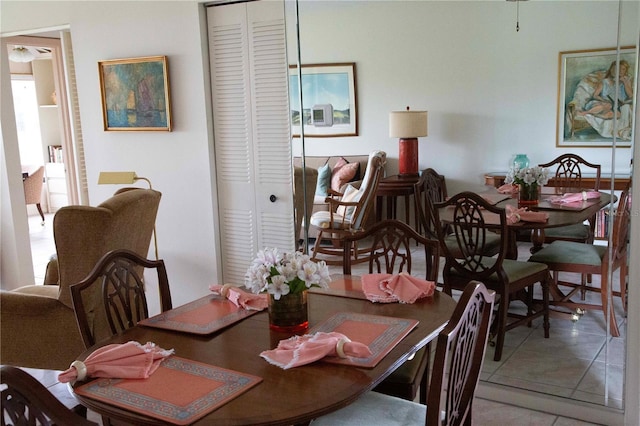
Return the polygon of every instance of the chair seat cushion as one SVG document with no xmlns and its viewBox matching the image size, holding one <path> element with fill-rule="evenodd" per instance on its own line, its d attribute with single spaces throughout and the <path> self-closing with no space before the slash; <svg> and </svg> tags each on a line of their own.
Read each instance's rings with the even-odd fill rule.
<svg viewBox="0 0 640 426">
<path fill-rule="evenodd" d="M 543 271 L 547 269 L 547 265 L 540 263 L 511 260 L 512 259 L 504 259 L 502 265 L 509 281 L 510 282 L 515 282 L 526 277 Z M 492 286 L 492 283 L 498 283 L 498 277 L 495 273 L 482 281 L 488 286 Z M 482 264 L 486 266 L 487 268 L 491 266 L 495 263 L 495 258 L 485 257 L 482 260 Z M 452 275 L 459 275 L 454 268 L 451 270 Z"/>
<path fill-rule="evenodd" d="M 573 240 L 584 241 L 588 239 L 590 235 L 590 230 L 588 226 L 581 223 L 559 227 L 549 228 L 545 229 L 545 238 L 564 239 L 569 239 Z"/>
<path fill-rule="evenodd" d="M 313 214 L 310 219 L 310 223 L 315 226 L 322 229 L 327 229 L 331 227 L 331 213 L 328 211 L 320 211 Z M 333 229 L 348 229 L 351 225 L 350 220 L 336 213 L 333 213 Z"/>
<path fill-rule="evenodd" d="M 381 394 L 376 392 L 368 392 L 351 404 L 339 410 L 311 421 L 311 426 L 372 425 L 398 426 L 415 425 L 424 425 L 426 422 L 426 406 L 421 404 L 399 398 Z"/>
<path fill-rule="evenodd" d="M 413 399 L 409 394 L 410 386 L 415 385 L 416 390 L 419 386 L 422 375 L 418 376 L 418 373 L 425 356 L 430 356 L 427 352 L 427 347 L 423 347 L 415 353 L 412 359 L 406 361 L 389 375 L 384 381 L 377 386 L 374 391 L 406 399 L 408 398 Z"/>
<path fill-rule="evenodd" d="M 551 263 L 563 263 L 595 266 L 599 266 L 607 250 L 607 246 L 596 245 L 565 241 L 554 241 L 553 243 L 545 247 L 534 254 L 528 260 L 532 262 Z"/>
<path fill-rule="evenodd" d="M 485 243 L 485 253 L 482 254 L 485 256 L 492 256 L 496 254 L 500 251 L 501 246 L 501 242 L 500 235 L 492 233 L 487 233 Z M 459 258 L 465 257 L 461 252 L 455 235 L 447 235 L 444 240 L 445 244 L 454 257 Z"/>
<path fill-rule="evenodd" d="M 57 299 L 59 291 L 59 286 L 55 285 L 31 285 L 29 286 L 20 287 L 12 291 L 17 293 L 26 294 L 37 296 L 46 297 Z"/>
</svg>

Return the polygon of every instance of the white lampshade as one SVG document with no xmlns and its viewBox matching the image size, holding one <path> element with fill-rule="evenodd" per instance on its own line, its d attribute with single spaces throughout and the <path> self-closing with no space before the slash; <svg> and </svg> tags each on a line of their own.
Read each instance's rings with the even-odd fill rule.
<svg viewBox="0 0 640 426">
<path fill-rule="evenodd" d="M 414 138 L 427 136 L 428 132 L 428 111 L 412 111 L 407 109 L 406 111 L 392 111 L 389 115 L 389 137 L 406 138 Z"/>
<path fill-rule="evenodd" d="M 31 62 L 36 57 L 30 50 L 23 46 L 15 46 L 9 54 L 9 59 L 14 62 L 23 62 L 21 63 Z"/>
</svg>

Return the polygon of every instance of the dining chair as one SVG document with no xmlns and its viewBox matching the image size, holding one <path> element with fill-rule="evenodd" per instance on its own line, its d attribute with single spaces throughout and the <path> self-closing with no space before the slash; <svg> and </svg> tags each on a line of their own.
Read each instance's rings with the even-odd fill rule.
<svg viewBox="0 0 640 426">
<path fill-rule="evenodd" d="M 457 250 L 458 245 L 455 236 L 450 233 L 447 226 L 442 224 L 437 223 L 434 215 L 433 204 L 445 201 L 447 198 L 447 192 L 445 178 L 430 167 L 422 171 L 419 179 L 414 186 L 414 193 L 420 226 L 419 230 L 424 229 L 424 234 L 429 238 L 438 240 L 438 233 L 437 228 L 444 226 L 445 233 L 444 244 L 448 246 L 449 250 L 462 256 Z M 486 256 L 495 256 L 500 250 L 500 236 L 493 233 L 488 233 L 484 254 Z"/>
<path fill-rule="evenodd" d="M 541 263 L 512 260 L 507 258 L 509 233 L 505 210 L 490 203 L 480 195 L 472 192 L 463 192 L 453 196 L 445 201 L 434 205 L 436 223 L 448 223 L 458 244 L 456 253 L 449 249 L 443 242 L 446 236 L 442 229 L 438 228 L 439 236 L 445 259 L 443 275 L 445 293 L 452 294 L 452 290 L 464 290 L 470 280 L 477 280 L 482 282 L 490 289 L 495 291 L 499 298 L 497 316 L 491 335 L 496 338 L 494 360 L 498 362 L 501 358 L 506 331 L 521 325 L 530 325 L 533 319 L 542 316 L 545 339 L 549 337 L 549 288 L 551 278 L 548 267 Z M 489 257 L 483 254 L 486 248 L 488 233 L 496 233 L 500 236 L 501 248 L 497 256 Z M 526 313 L 509 310 L 511 302 L 520 299 L 526 306 Z M 533 298 L 535 283 L 540 283 L 542 294 L 542 307 Z"/>
<path fill-rule="evenodd" d="M 482 283 L 472 281 L 464 290 L 448 323 L 438 336 L 435 353 L 433 370 L 428 392 L 427 405 L 375 392 L 368 392 L 353 403 L 337 411 L 311 421 L 311 426 L 370 425 L 400 426 L 421 424 L 430 425 L 472 425 L 472 404 L 484 358 L 492 315 L 495 293 L 488 290 Z"/>
<path fill-rule="evenodd" d="M 163 260 L 148 260 L 129 250 L 119 249 L 106 253 L 99 261 L 87 277 L 70 287 L 73 305 L 79 329 L 86 349 L 93 346 L 96 342 L 108 336 L 99 336 L 94 333 L 95 328 L 90 327 L 89 317 L 95 318 L 94 323 L 100 319 L 108 324 L 111 335 L 115 335 L 136 325 L 140 320 L 148 318 L 148 307 L 145 292 L 148 283 L 144 276 L 144 269 L 156 269 L 160 301 L 160 307 L 162 312 L 170 310 L 172 306 L 170 290 L 165 266 Z"/>
<path fill-rule="evenodd" d="M 23 180 L 25 199 L 26 205 L 30 205 L 35 204 L 41 218 L 41 225 L 45 225 L 45 217 L 41 205 L 44 171 L 44 166 L 41 166 Z"/>
<path fill-rule="evenodd" d="M 375 204 L 376 194 L 378 185 L 384 174 L 384 165 L 386 161 L 386 153 L 382 151 L 374 151 L 370 153 L 365 174 L 359 189 L 352 188 L 349 193 L 345 192 L 338 197 L 332 196 L 328 197 L 329 210 L 316 212 L 311 216 L 310 223 L 319 229 L 314 246 L 312 256 L 312 260 L 324 260 L 327 264 L 342 265 L 343 257 L 342 241 L 346 236 L 362 230 L 367 219 Z M 351 253 L 354 262 L 365 262 L 366 258 L 360 256 L 368 250 L 359 250 L 357 246 L 354 246 Z M 322 244 L 326 240 L 330 241 L 330 245 L 326 246 Z"/>
<path fill-rule="evenodd" d="M 2 410 L 2 425 L 34 425 L 51 426 L 55 425 L 62 426 L 87 426 L 99 424 L 88 420 L 67 407 L 50 392 L 45 386 L 32 376 L 18 367 L 3 365 L 0 370 L 0 381 L 4 387 L 0 394 L 0 398 Z"/>
<path fill-rule="evenodd" d="M 606 323 L 608 316 L 609 330 L 612 336 L 616 337 L 620 335 L 613 306 L 608 308 L 608 293 L 613 283 L 609 283 L 609 275 L 619 269 L 620 291 L 611 291 L 612 295 L 621 297 L 626 312 L 626 279 L 628 271 L 628 244 L 630 225 L 630 201 L 628 191 L 624 190 L 621 194 L 613 222 L 612 246 L 608 246 L 589 244 L 567 241 L 555 241 L 532 255 L 529 261 L 547 264 L 552 273 L 554 281 L 557 285 L 573 287 L 571 291 L 559 300 L 551 301 L 552 305 L 566 307 L 570 309 L 591 309 L 603 311 Z M 601 279 L 600 288 L 589 285 L 582 279 L 580 284 L 567 281 L 559 281 L 559 272 L 569 272 L 600 275 Z M 601 293 L 601 304 L 586 303 L 583 296 L 581 302 L 575 302 L 570 299 L 579 289 L 582 294 L 588 291 Z"/>
<path fill-rule="evenodd" d="M 351 254 L 352 247 L 358 244 L 361 248 L 366 240 L 370 251 L 365 255 L 369 259 L 368 266 L 369 273 L 384 273 L 391 274 L 403 272 L 412 274 L 413 257 L 420 256 L 420 264 L 425 263 L 426 267 L 424 279 L 436 282 L 439 268 L 439 244 L 437 240 L 429 239 L 416 232 L 413 228 L 401 221 L 393 219 L 388 219 L 377 223 L 367 230 L 351 235 L 344 236 L 344 250 L 343 273 L 347 275 L 351 275 L 352 258 Z M 430 351 L 428 345 L 415 353 L 411 359 L 405 362 L 373 390 L 413 401 L 419 393 L 420 403 L 426 403 Z"/>
<path fill-rule="evenodd" d="M 568 153 L 559 156 L 553 160 L 547 163 L 539 164 L 540 167 L 547 168 L 555 167 L 555 171 L 553 177 L 555 187 L 565 188 L 568 192 L 572 189 L 591 189 L 598 191 L 600 187 L 601 171 L 601 165 L 588 162 L 581 157 L 575 154 Z M 560 227 L 549 228 L 545 230 L 545 242 L 550 243 L 557 240 L 582 242 L 592 244 L 594 239 L 595 221 L 595 215 L 589 219 L 589 224 L 577 224 Z M 582 178 L 585 170 L 595 174 L 595 181 L 594 188 L 583 188 Z"/>
</svg>

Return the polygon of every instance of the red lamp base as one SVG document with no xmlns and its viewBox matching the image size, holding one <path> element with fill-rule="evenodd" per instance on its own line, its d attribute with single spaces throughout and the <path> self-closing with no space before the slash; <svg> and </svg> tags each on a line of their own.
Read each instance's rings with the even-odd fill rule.
<svg viewBox="0 0 640 426">
<path fill-rule="evenodd" d="M 418 162 L 418 138 L 401 138 L 399 141 L 399 176 L 415 176 L 419 175 Z"/>
</svg>

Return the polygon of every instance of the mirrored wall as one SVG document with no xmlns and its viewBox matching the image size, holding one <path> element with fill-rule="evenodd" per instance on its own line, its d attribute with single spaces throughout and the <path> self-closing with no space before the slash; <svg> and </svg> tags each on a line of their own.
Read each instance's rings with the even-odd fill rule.
<svg viewBox="0 0 640 426">
<path fill-rule="evenodd" d="M 616 52 L 617 46 L 635 46 L 639 32 L 639 2 L 602 1 L 529 1 L 346 1 L 336 2 L 316 1 L 286 2 L 289 64 L 307 64 L 356 63 L 358 136 L 292 138 L 293 155 L 364 155 L 377 148 L 388 152 L 387 175 L 398 174 L 398 140 L 389 137 L 388 112 L 405 108 L 429 110 L 428 137 L 420 138 L 419 169 L 432 167 L 445 176 L 449 193 L 482 189 L 486 172 L 507 171 L 516 153 L 526 153 L 533 164 L 547 162 L 564 153 L 573 153 L 602 166 L 602 174 L 628 180 L 631 172 L 633 123 L 628 123 L 631 131 L 613 138 L 580 136 L 571 142 L 562 137 L 562 129 L 569 125 L 557 106 L 562 102 L 561 53 L 583 51 L 596 55 L 604 48 Z M 624 410 L 626 318 L 620 297 L 610 298 L 621 327 L 621 337 L 609 337 L 602 312 L 588 312 L 576 322 L 552 318 L 551 338 L 541 346 L 541 336 L 524 327 L 510 332 L 510 346 L 500 362 L 485 361 L 482 382 Z M 620 195 L 619 190 L 607 182 L 601 189 Z M 637 60 L 628 71 L 631 78 L 637 75 Z M 598 243 L 607 245 L 606 236 Z"/>
</svg>

